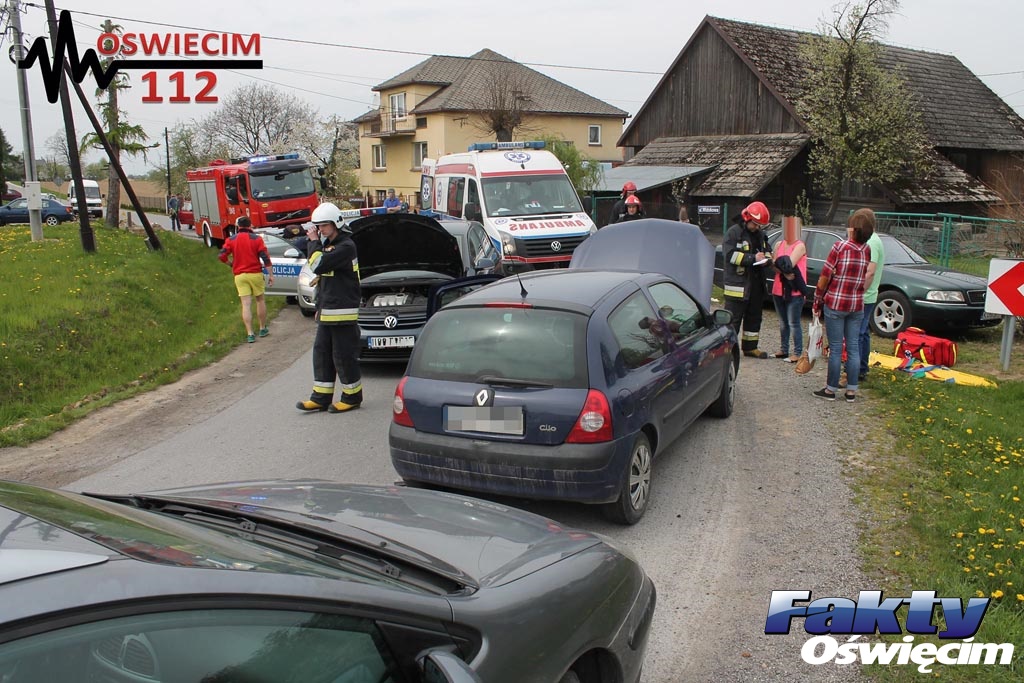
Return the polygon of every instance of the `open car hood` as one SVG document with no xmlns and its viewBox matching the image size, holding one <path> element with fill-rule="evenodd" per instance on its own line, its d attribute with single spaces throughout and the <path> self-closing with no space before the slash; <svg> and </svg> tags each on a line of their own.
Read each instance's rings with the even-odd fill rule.
<svg viewBox="0 0 1024 683">
<path fill-rule="evenodd" d="M 435 218 L 409 213 L 370 215 L 351 222 L 352 238 L 356 245 L 361 277 L 365 278 L 377 274 L 397 270 L 416 270 L 436 272 L 454 277 L 463 276 L 463 265 L 456 237 L 447 232 Z"/>
<path fill-rule="evenodd" d="M 661 219 L 650 218 L 609 225 L 587 238 L 574 252 L 569 267 L 609 270 L 623 270 L 660 273 L 671 277 L 710 311 L 714 271 L 715 249 L 696 225 Z"/>
</svg>

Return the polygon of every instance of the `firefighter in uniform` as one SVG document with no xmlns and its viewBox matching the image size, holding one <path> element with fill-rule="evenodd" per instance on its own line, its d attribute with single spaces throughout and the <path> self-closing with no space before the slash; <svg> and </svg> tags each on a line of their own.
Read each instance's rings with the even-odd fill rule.
<svg viewBox="0 0 1024 683">
<path fill-rule="evenodd" d="M 769 354 L 758 348 L 766 287 L 765 283 L 772 258 L 770 247 L 762 228 L 769 223 L 770 215 L 766 206 L 760 201 L 755 201 L 742 210 L 739 222 L 729 227 L 723 242 L 725 307 L 732 315 L 732 324 L 741 341 L 741 350 L 746 357 L 767 358 Z"/>
<path fill-rule="evenodd" d="M 317 280 L 316 318 L 318 323 L 313 349 L 314 386 L 310 399 L 296 403 L 296 407 L 303 412 L 327 411 L 333 413 L 345 412 L 358 408 L 362 401 L 361 376 L 358 360 L 360 340 L 358 321 L 360 298 L 359 268 L 356 248 L 347 225 L 342 221 L 338 207 L 331 203 L 323 203 L 314 210 L 311 217 L 313 225 L 307 229 L 308 243 L 307 247 L 308 263 Z M 335 380 L 341 378 L 340 401 L 334 402 Z"/>
</svg>

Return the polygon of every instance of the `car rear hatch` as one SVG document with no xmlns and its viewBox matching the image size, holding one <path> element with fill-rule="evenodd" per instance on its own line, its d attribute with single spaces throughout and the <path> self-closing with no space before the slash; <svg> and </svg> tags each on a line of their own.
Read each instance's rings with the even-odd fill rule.
<svg viewBox="0 0 1024 683">
<path fill-rule="evenodd" d="M 586 331 L 589 318 L 581 313 L 551 308 L 536 308 L 515 303 L 494 303 L 483 306 L 444 308 L 433 317 L 419 339 L 403 388 L 403 397 L 415 428 L 422 432 L 543 445 L 561 444 L 572 430 L 588 397 L 589 386 Z"/>
</svg>

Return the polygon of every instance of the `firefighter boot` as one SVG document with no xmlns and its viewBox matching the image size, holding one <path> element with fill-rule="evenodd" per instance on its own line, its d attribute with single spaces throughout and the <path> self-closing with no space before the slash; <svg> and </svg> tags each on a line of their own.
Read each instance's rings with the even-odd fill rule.
<svg viewBox="0 0 1024 683">
<path fill-rule="evenodd" d="M 296 408 L 302 412 L 316 412 L 328 410 L 329 404 L 321 404 L 311 400 L 296 402 Z"/>
<path fill-rule="evenodd" d="M 330 405 L 327 409 L 328 412 L 333 414 L 347 412 L 359 408 L 360 403 L 348 403 L 340 401 Z"/>
</svg>

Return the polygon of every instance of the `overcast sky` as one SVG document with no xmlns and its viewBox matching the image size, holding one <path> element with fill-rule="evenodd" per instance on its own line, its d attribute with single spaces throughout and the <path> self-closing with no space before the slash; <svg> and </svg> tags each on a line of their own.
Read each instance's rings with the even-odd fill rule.
<svg viewBox="0 0 1024 683">
<path fill-rule="evenodd" d="M 130 33 L 197 31 L 260 33 L 263 71 L 231 72 L 219 69 L 212 95 L 224 96 L 252 78 L 288 89 L 318 108 L 322 114 L 354 118 L 372 107 L 374 86 L 434 54 L 467 56 L 487 47 L 631 113 L 635 114 L 705 15 L 811 31 L 833 14 L 830 0 L 680 2 L 676 0 L 640 0 L 616 3 L 588 0 L 520 0 L 497 3 L 478 0 L 449 0 L 443 4 L 408 0 L 275 1 L 251 0 L 227 4 L 209 0 L 55 0 L 58 8 L 72 11 L 80 52 L 95 45 L 101 22 L 108 16 Z M 906 0 L 891 21 L 886 43 L 954 55 L 1018 112 L 1024 114 L 1024 53 L 1017 49 L 1024 20 L 1024 2 L 1016 0 Z M 133 88 L 120 96 L 131 122 L 144 126 L 153 142 L 162 142 L 164 128 L 211 113 L 218 105 L 194 103 L 160 104 L 141 102 L 149 87 L 133 70 Z M 28 73 L 36 157 L 48 156 L 46 140 L 63 126 L 59 104 L 48 104 L 39 71 L 34 69 Z M 15 66 L 6 60 L 0 68 L 0 125 L 17 153 L 23 150 Z M 43 0 L 33 0 L 22 14 L 23 29 L 29 40 L 46 33 Z M 163 147 L 151 152 L 148 163 L 126 160 L 129 173 L 164 164 Z M 156 93 L 168 98 L 174 90 L 166 72 L 157 72 Z M 185 71 L 185 95 L 194 98 L 202 84 Z M 75 122 L 79 137 L 91 128 L 83 112 L 76 106 Z M 89 78 L 82 85 L 88 95 L 96 89 Z M 10 47 L 10 37 L 4 37 L 3 52 Z"/>
</svg>

